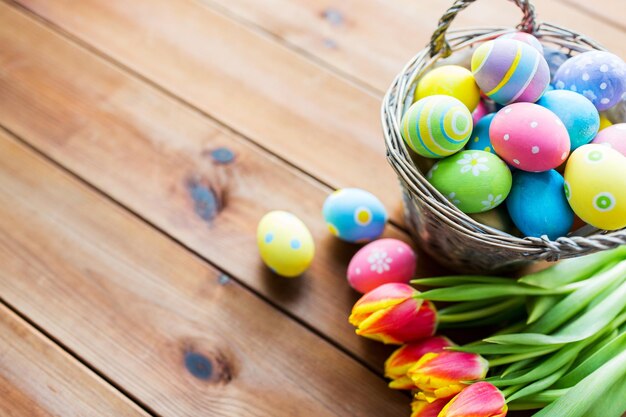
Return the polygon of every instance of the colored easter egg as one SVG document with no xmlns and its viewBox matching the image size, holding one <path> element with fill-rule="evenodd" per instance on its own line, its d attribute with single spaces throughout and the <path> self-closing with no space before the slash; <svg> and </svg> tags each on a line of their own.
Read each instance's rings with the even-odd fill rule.
<svg viewBox="0 0 626 417">
<path fill-rule="evenodd" d="M 569 203 L 575 213 L 585 222 L 599 229 L 614 230 L 626 227 L 626 158 L 616 150 L 597 144 L 588 144 L 580 147 L 571 154 L 565 169 L 565 193 Z"/>
<path fill-rule="evenodd" d="M 552 48 L 548 47 L 544 47 L 544 57 L 548 64 L 550 72 L 551 79 L 553 79 L 556 73 L 563 63 L 571 57 L 569 55 L 559 50 Z"/>
<path fill-rule="evenodd" d="M 534 36 L 528 33 L 524 32 L 512 32 L 499 36 L 498 39 L 511 39 L 519 41 L 527 44 L 531 46 L 543 55 L 544 51 L 543 46 L 538 39 Z"/>
<path fill-rule="evenodd" d="M 419 80 L 414 96 L 414 102 L 426 97 L 436 95 L 448 95 L 456 98 L 464 104 L 471 112 L 475 110 L 480 100 L 480 92 L 473 75 L 468 69 L 455 65 L 446 65 L 432 70 L 427 73 Z"/>
<path fill-rule="evenodd" d="M 511 218 L 516 226 L 525 236 L 538 237 L 545 235 L 552 240 L 567 235 L 574 221 L 574 214 L 565 197 L 563 177 L 556 170 L 551 170 L 543 172 L 535 173 L 518 171 L 513 174 L 513 183 L 511 191 L 506 201 L 506 205 Z"/>
<path fill-rule="evenodd" d="M 588 51 L 573 57 L 566 61 L 559 69 L 555 75 L 554 82 L 556 88 L 569 90 L 581 93 L 586 97 L 601 111 L 611 108 L 619 102 L 626 91 L 626 64 L 616 55 L 603 51 Z"/>
<path fill-rule="evenodd" d="M 519 234 L 509 215 L 505 203 L 493 209 L 479 213 L 469 214 L 470 217 L 476 221 L 484 225 L 512 235 L 517 235 Z"/>
<path fill-rule="evenodd" d="M 466 213 L 477 213 L 486 211 L 498 206 L 505 200 L 510 190 L 512 180 L 510 171 L 506 164 L 497 156 L 489 152 L 466 150 L 437 162 L 427 174 L 428 181 L 453 204 Z"/>
<path fill-rule="evenodd" d="M 262 260 L 276 274 L 286 277 L 295 277 L 301 275 L 310 265 L 313 259 L 315 250 L 313 238 L 305 224 L 297 217 L 291 213 L 284 211 L 273 211 L 266 214 L 259 223 L 257 229 L 257 243 Z"/>
<path fill-rule="evenodd" d="M 490 126 L 490 137 L 492 146 L 496 153 L 513 167 L 532 172 L 546 171 L 558 167 L 566 160 L 570 149 L 569 135 L 563 123 L 556 114 L 541 106 L 531 103 L 514 103 L 504 108 L 497 113 Z"/>
<path fill-rule="evenodd" d="M 486 95 L 499 104 L 509 104 L 515 102 L 535 102 L 542 96 L 550 81 L 549 67 L 543 55 L 530 45 L 516 40 L 508 39 L 496 39 L 481 45 L 475 52 L 472 58 L 472 71 L 479 87 Z"/>
<path fill-rule="evenodd" d="M 600 124 L 599 131 L 601 131 L 613 125 L 613 124 L 606 115 L 607 114 L 600 114 Z"/>
<path fill-rule="evenodd" d="M 454 97 L 442 95 L 436 95 L 423 98 L 411 105 L 402 119 L 402 127 L 401 131 L 403 138 L 410 148 L 420 155 L 429 158 L 442 158 L 452 154 L 463 148 L 469 139 L 473 126 L 471 113 L 463 103 Z"/>
<path fill-rule="evenodd" d="M 378 198 L 365 190 L 354 188 L 345 188 L 333 192 L 326 200 L 323 207 L 323 216 L 331 233 L 341 239 L 350 242 L 368 242 L 377 238 L 382 234 L 388 217 L 385 208 Z"/>
<path fill-rule="evenodd" d="M 621 123 L 610 126 L 599 132 L 595 139 L 591 143 L 603 145 L 614 149 L 619 152 L 626 157 L 626 123 Z"/>
<path fill-rule="evenodd" d="M 474 126 L 485 116 L 490 113 L 488 105 L 482 100 L 480 100 L 478 105 L 474 111 L 472 113 L 472 117 Z"/>
<path fill-rule="evenodd" d="M 353 257 L 348 266 L 347 277 L 350 286 L 360 293 L 366 293 L 386 283 L 407 283 L 413 278 L 416 268 L 416 254 L 410 246 L 398 239 L 381 239 L 372 242 L 360 249 Z"/>
<path fill-rule="evenodd" d="M 570 150 L 573 150 L 583 145 L 588 143 L 595 137 L 599 130 L 600 124 L 600 117 L 598 111 L 590 100 L 578 93 L 567 90 L 553 90 L 545 93 L 543 97 L 537 102 L 537 104 L 548 109 L 558 116 L 565 126 L 569 135 L 570 141 Z"/>
<path fill-rule="evenodd" d="M 474 127 L 471 137 L 466 146 L 466 149 L 471 150 L 479 150 L 487 152 L 495 153 L 491 144 L 489 133 L 490 126 L 492 121 L 496 114 L 497 113 L 492 113 L 482 118 Z"/>
</svg>

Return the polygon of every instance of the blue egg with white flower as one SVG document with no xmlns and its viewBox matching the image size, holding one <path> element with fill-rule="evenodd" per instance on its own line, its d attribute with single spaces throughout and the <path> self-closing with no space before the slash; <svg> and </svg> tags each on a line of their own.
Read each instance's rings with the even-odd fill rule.
<svg viewBox="0 0 626 417">
<path fill-rule="evenodd" d="M 605 51 L 588 51 L 568 59 L 557 71 L 554 78 L 555 89 L 578 92 L 589 99 L 599 111 L 607 110 L 619 103 L 626 92 L 626 63 L 617 56 Z"/>
<path fill-rule="evenodd" d="M 492 153 L 495 153 L 490 141 L 489 132 L 489 128 L 494 117 L 495 117 L 496 113 L 493 113 L 486 115 L 482 118 L 479 121 L 474 127 L 471 137 L 466 146 L 466 149 L 471 150 L 479 150 Z"/>
<path fill-rule="evenodd" d="M 536 173 L 523 171 L 518 171 L 513 174 L 513 181 L 511 191 L 506 201 L 508 212 L 515 225 L 524 235 L 532 237 L 540 237 L 546 234 L 552 241 L 567 234 L 574 223 L 574 214 L 567 201 L 565 194 L 563 177 L 556 170 L 550 170 Z"/>
<path fill-rule="evenodd" d="M 385 207 L 376 196 L 364 190 L 356 188 L 345 188 L 333 192 L 325 201 L 322 212 L 328 228 L 333 235 L 345 241 L 356 243 L 368 242 L 377 238 L 383 233 L 388 217 Z"/>
<path fill-rule="evenodd" d="M 570 146 L 572 151 L 581 146 L 588 143 L 596 137 L 600 127 L 600 116 L 598 111 L 592 102 L 584 96 L 578 93 L 567 90 L 555 90 L 545 93 L 543 96 L 536 104 L 544 107 L 556 114 L 558 118 L 562 121 L 568 132 L 570 139 Z"/>
</svg>

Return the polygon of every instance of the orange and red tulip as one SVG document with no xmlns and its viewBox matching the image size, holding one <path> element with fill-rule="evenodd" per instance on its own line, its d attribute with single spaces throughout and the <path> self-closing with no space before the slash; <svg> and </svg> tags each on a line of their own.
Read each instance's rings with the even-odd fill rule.
<svg viewBox="0 0 626 417">
<path fill-rule="evenodd" d="M 437 325 L 437 315 L 434 305 L 430 302 L 415 298 L 420 293 L 409 285 L 401 283 L 389 283 L 381 286 L 365 294 L 354 306 L 349 321 L 357 328 L 356 334 L 388 344 L 401 344 L 419 340 L 431 336 L 435 333 Z"/>
<path fill-rule="evenodd" d="M 451 400 L 448 403 L 439 413 L 438 417 L 505 417 L 508 410 L 503 394 L 494 386 L 487 382 L 478 382 L 467 387 Z"/>
<path fill-rule="evenodd" d="M 421 358 L 425 353 L 436 353 L 441 352 L 447 347 L 455 345 L 448 338 L 441 336 L 436 336 L 424 340 L 407 344 L 399 348 L 389 357 L 385 363 L 385 376 L 392 380 L 389 384 L 390 388 L 395 389 L 410 390 L 415 388 L 414 383 L 407 373 Z"/>
<path fill-rule="evenodd" d="M 478 354 L 452 351 L 443 351 L 438 353 L 427 353 L 408 371 L 408 375 L 418 389 L 422 391 L 417 398 L 430 401 L 435 399 L 446 398 L 461 392 L 466 387 L 468 382 L 482 379 L 486 376 L 488 369 L 488 362 Z"/>
<path fill-rule="evenodd" d="M 439 414 L 448 402 L 448 399 L 440 399 L 433 402 L 424 401 L 415 399 L 411 404 L 412 410 L 411 417 L 438 417 Z"/>
</svg>

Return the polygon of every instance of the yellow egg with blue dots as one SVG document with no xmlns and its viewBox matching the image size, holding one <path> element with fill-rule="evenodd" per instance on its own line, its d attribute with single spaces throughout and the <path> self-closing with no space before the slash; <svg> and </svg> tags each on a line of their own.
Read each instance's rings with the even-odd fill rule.
<svg viewBox="0 0 626 417">
<path fill-rule="evenodd" d="M 266 214 L 258 224 L 257 233 L 257 243 L 262 260 L 276 274 L 286 277 L 297 277 L 306 271 L 313 260 L 315 249 L 313 238 L 305 224 L 297 217 L 291 213 L 284 211 L 273 211 Z"/>
<path fill-rule="evenodd" d="M 418 101 L 425 97 L 436 95 L 446 95 L 451 96 L 459 100 L 472 112 L 476 109 L 480 100 L 480 92 L 473 75 L 471 71 L 466 68 L 456 65 L 446 65 L 434 69 L 425 74 L 418 82 L 414 96 L 414 101 Z"/>
<path fill-rule="evenodd" d="M 435 95 L 423 98 L 412 104 L 403 117 L 401 123 L 401 133 L 404 140 L 410 148 L 420 155 L 429 158 L 443 158 L 453 154 L 462 149 L 469 140 L 473 127 L 473 121 L 471 113 L 463 103 L 454 97 L 443 95 Z"/>
</svg>

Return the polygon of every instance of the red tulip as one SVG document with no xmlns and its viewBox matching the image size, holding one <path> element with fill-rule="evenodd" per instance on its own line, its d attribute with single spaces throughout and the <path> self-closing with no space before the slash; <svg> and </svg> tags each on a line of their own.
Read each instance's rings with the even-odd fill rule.
<svg viewBox="0 0 626 417">
<path fill-rule="evenodd" d="M 430 302 L 415 298 L 420 293 L 409 285 L 401 283 L 389 283 L 381 286 L 365 294 L 354 306 L 349 321 L 357 328 L 356 334 L 389 344 L 400 344 L 419 340 L 431 336 L 435 333 L 437 325 L 437 315 L 434 305 Z"/>
<path fill-rule="evenodd" d="M 418 400 L 413 401 L 411 405 L 412 409 L 411 417 L 437 417 L 448 401 L 448 399 L 440 399 L 433 402 Z"/>
<path fill-rule="evenodd" d="M 438 417 L 505 417 L 508 409 L 503 395 L 496 387 L 489 383 L 485 382 L 479 382 L 469 386 L 462 391 L 447 404 L 439 413 Z"/>
</svg>

